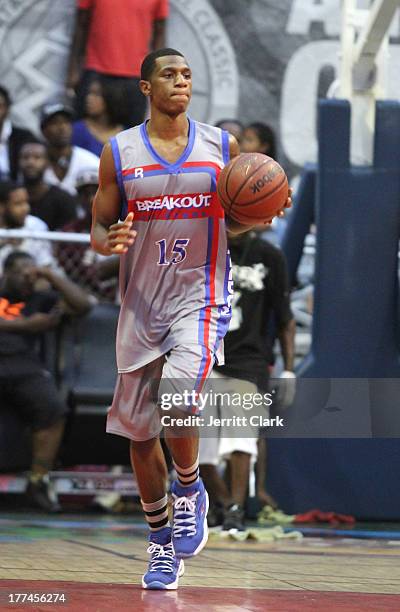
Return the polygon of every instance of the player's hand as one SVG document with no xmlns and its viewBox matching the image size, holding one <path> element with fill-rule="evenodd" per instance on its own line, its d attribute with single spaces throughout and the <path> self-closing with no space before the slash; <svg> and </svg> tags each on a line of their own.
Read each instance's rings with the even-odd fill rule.
<svg viewBox="0 0 400 612">
<path fill-rule="evenodd" d="M 291 208 L 292 206 L 292 198 L 293 192 L 292 188 L 289 188 L 288 193 L 288 198 L 284 206 L 279 212 L 277 216 L 280 218 L 285 216 L 285 209 Z"/>
<path fill-rule="evenodd" d="M 134 216 L 134 212 L 130 212 L 124 221 L 113 224 L 109 227 L 108 234 L 107 243 L 111 253 L 116 254 L 122 254 L 128 251 L 129 247 L 133 245 L 137 234 L 136 230 L 132 230 Z"/>
</svg>

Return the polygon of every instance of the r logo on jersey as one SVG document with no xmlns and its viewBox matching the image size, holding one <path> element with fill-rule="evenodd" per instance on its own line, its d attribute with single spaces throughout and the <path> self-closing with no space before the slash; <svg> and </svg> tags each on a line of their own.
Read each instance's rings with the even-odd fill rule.
<svg viewBox="0 0 400 612">
<path fill-rule="evenodd" d="M 135 178 L 144 178 L 144 172 L 143 168 L 135 168 L 134 173 Z"/>
</svg>

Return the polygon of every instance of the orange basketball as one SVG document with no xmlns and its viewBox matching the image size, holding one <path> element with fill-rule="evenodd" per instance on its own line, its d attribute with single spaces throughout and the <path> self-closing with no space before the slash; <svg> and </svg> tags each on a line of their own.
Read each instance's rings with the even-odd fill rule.
<svg viewBox="0 0 400 612">
<path fill-rule="evenodd" d="M 229 217 L 241 224 L 250 226 L 267 223 L 283 209 L 287 201 L 289 188 L 286 174 L 280 165 L 273 159 L 263 154 L 257 153 L 246 153 L 234 158 L 225 166 L 220 175 L 217 185 L 217 191 L 222 206 Z"/>
</svg>

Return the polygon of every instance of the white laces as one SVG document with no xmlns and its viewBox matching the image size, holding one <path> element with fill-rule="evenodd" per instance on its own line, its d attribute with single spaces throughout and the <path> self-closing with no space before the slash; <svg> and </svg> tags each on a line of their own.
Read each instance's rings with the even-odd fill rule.
<svg viewBox="0 0 400 612">
<path fill-rule="evenodd" d="M 174 518 L 173 521 L 173 536 L 178 538 L 184 535 L 192 536 L 196 535 L 196 501 L 200 491 L 188 497 L 184 496 L 180 497 L 173 495 Z"/>
<path fill-rule="evenodd" d="M 149 567 L 149 572 L 155 572 L 160 571 L 166 573 L 172 573 L 174 570 L 175 556 L 173 547 L 171 542 L 163 546 L 163 545 L 153 542 L 152 542 L 146 551 L 152 555 Z"/>
</svg>

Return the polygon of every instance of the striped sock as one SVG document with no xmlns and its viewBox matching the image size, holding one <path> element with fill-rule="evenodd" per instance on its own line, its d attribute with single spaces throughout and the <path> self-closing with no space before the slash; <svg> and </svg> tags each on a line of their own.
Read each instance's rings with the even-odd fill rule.
<svg viewBox="0 0 400 612">
<path fill-rule="evenodd" d="M 152 532 L 158 531 L 166 527 L 170 526 L 168 516 L 168 498 L 166 494 L 164 497 L 157 501 L 150 503 L 146 503 L 141 500 L 142 507 L 145 514 L 146 521 L 148 522 L 149 527 Z"/>
<path fill-rule="evenodd" d="M 199 480 L 199 459 L 197 458 L 196 462 L 191 466 L 187 468 L 182 468 L 174 462 L 174 467 L 177 473 L 178 481 L 180 485 L 184 487 L 188 487 L 196 484 Z"/>
</svg>

